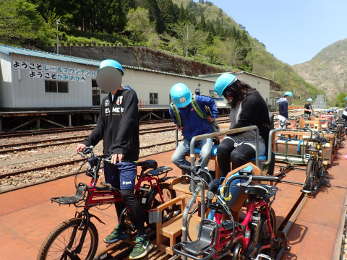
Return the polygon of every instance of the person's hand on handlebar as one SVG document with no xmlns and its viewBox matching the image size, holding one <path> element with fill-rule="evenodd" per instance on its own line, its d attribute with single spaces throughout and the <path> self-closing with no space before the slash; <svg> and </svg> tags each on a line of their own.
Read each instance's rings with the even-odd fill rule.
<svg viewBox="0 0 347 260">
<path fill-rule="evenodd" d="M 81 143 L 79 144 L 78 144 L 76 149 L 77 153 L 83 152 L 86 148 L 86 145 Z"/>
<path fill-rule="evenodd" d="M 123 158 L 123 154 L 112 154 L 111 161 L 112 164 L 116 164 L 117 163 L 122 162 Z"/>
</svg>

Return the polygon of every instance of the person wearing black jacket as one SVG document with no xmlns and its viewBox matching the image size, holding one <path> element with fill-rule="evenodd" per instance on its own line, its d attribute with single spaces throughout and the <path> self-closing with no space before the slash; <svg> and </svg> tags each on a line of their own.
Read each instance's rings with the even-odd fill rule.
<svg viewBox="0 0 347 260">
<path fill-rule="evenodd" d="M 245 83 L 239 80 L 232 74 L 228 73 L 224 73 L 215 81 L 215 90 L 219 96 L 224 96 L 231 108 L 230 116 L 231 122 L 230 129 L 239 128 L 254 125 L 258 127 L 259 131 L 258 148 L 259 148 L 258 155 L 265 155 L 266 153 L 269 135 L 271 126 L 267 104 L 257 90 L 251 87 Z M 232 164 L 232 170 L 250 161 L 255 159 L 256 153 L 256 135 L 255 131 L 246 132 L 228 135 L 224 138 L 218 147 L 217 153 L 217 157 L 222 176 L 226 176 L 229 171 L 231 170 L 230 163 Z"/>
<path fill-rule="evenodd" d="M 103 138 L 103 151 L 105 155 L 111 156 L 111 163 L 104 162 L 104 173 L 106 182 L 119 189 L 125 205 L 120 203 L 116 203 L 116 210 L 118 218 L 126 205 L 130 209 L 133 222 L 138 231 L 135 245 L 129 256 L 130 259 L 137 259 L 143 257 L 151 250 L 153 246 L 145 235 L 144 230 L 144 213 L 134 195 L 134 189 L 136 174 L 136 165 L 135 161 L 139 159 L 139 124 L 138 99 L 135 91 L 128 87 L 122 88 L 121 81 L 124 70 L 120 63 L 114 60 L 105 60 L 100 63 L 100 67 L 97 74 L 97 83 L 100 88 L 109 93 L 102 101 L 100 114 L 95 128 L 83 144 L 79 144 L 77 148 L 78 152 L 82 151 L 88 146 L 94 146 Z M 117 241 L 126 239 L 128 236 L 124 231 L 124 227 L 119 225 L 103 240 L 107 243 L 113 243 Z"/>
</svg>

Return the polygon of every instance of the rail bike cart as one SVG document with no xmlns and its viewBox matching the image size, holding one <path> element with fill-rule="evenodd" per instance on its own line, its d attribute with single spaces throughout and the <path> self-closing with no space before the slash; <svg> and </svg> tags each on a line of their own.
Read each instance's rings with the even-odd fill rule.
<svg viewBox="0 0 347 260">
<path fill-rule="evenodd" d="M 321 132 L 317 132 L 310 129 L 282 130 L 277 129 L 278 134 L 277 134 L 274 147 L 276 161 L 281 162 L 286 164 L 286 166 L 280 168 L 280 175 L 285 175 L 289 170 L 294 169 L 305 171 L 306 177 L 304 183 L 296 183 L 298 184 L 302 184 L 303 187 L 301 191 L 310 195 L 315 195 L 321 186 L 328 186 L 327 167 L 333 160 L 333 150 L 331 145 Z M 304 168 L 298 166 L 306 165 Z"/>
<path fill-rule="evenodd" d="M 207 190 L 203 189 L 199 192 L 196 192 L 196 189 L 200 189 L 193 180 L 188 184 L 182 183 L 182 177 L 178 177 L 171 182 L 172 189 L 179 193 L 184 194 L 185 198 L 178 198 L 172 202 L 174 202 L 191 199 L 182 215 L 175 219 L 164 224 L 159 218 L 157 225 L 157 231 L 156 244 L 158 248 L 171 255 L 175 254 L 172 249 L 174 245 L 181 241 L 186 241 L 189 232 L 191 238 L 195 238 L 199 236 L 199 232 L 198 228 L 204 215 L 206 214 L 206 208 L 204 203 Z M 192 139 L 190 146 L 190 159 L 192 168 L 196 167 L 195 163 L 196 157 L 199 152 L 195 147 L 197 141 L 207 138 L 217 138 L 228 134 L 239 133 L 247 131 L 256 131 L 256 138 L 258 138 L 258 130 L 256 126 L 247 127 L 208 134 L 197 136 Z M 272 156 L 271 147 L 269 150 L 269 160 L 267 160 L 266 156 L 258 156 L 258 147 L 256 147 L 256 156 L 254 160 L 255 165 L 252 163 L 245 164 L 243 168 L 249 166 L 254 167 L 253 174 L 263 175 L 273 174 L 274 164 L 274 157 Z M 215 160 L 215 167 L 216 171 L 209 171 L 205 169 L 199 169 L 199 167 L 195 170 L 205 183 L 211 182 L 213 178 L 219 178 L 218 163 L 214 153 L 212 160 Z M 187 221 L 187 209 L 192 207 L 194 205 L 194 213 L 189 218 L 190 225 L 189 226 L 189 231 L 182 227 Z M 166 205 L 163 205 L 157 208 L 157 215 L 160 219 L 160 211 L 164 209 Z M 242 199 L 234 206 L 240 208 L 243 204 Z M 156 208 L 152 211 L 155 215 Z M 167 205 L 171 205 L 169 201 Z"/>
<path fill-rule="evenodd" d="M 241 128 L 228 130 L 224 132 L 197 136 L 191 143 L 190 155 L 191 161 L 190 176 L 191 182 L 189 186 L 191 193 L 186 192 L 190 199 L 184 211 L 181 226 L 182 234 L 180 242 L 176 242 L 173 248 L 176 258 L 180 257 L 198 260 L 217 259 L 227 256 L 237 259 L 273 259 L 287 248 L 285 236 L 281 232 L 277 232 L 275 214 L 270 205 L 277 189 L 267 183 L 280 181 L 280 177 L 271 176 L 273 171 L 272 141 L 274 130 L 270 134 L 267 158 L 258 156 L 258 146 L 256 152 L 255 164 L 250 162 L 230 172 L 218 188 L 214 190 L 209 182 L 210 172 L 195 166 L 195 160 L 194 145 L 196 141 L 215 136 L 254 130 L 258 133 L 258 129 L 254 126 Z M 227 204 L 231 198 L 230 193 L 231 186 L 240 184 L 241 194 L 232 204 Z M 242 221 L 238 219 L 238 213 L 242 207 L 245 215 Z M 246 180 L 234 184 L 233 178 Z"/>
<path fill-rule="evenodd" d="M 37 259 L 43 260 L 56 259 L 83 259 L 90 260 L 94 259 L 98 246 L 98 231 L 94 222 L 96 221 L 105 224 L 102 219 L 92 213 L 90 209 L 103 205 L 110 205 L 124 202 L 119 190 L 108 184 L 103 184 L 99 181 L 100 177 L 99 171 L 104 162 L 110 162 L 110 157 L 103 155 L 98 155 L 94 154 L 92 147 L 88 147 L 80 154 L 86 159 L 75 175 L 75 181 L 76 193 L 72 196 L 63 196 L 51 198 L 51 201 L 61 205 L 74 205 L 76 209 L 75 215 L 71 218 L 63 222 L 53 230 L 42 244 L 38 254 Z M 167 174 L 173 169 L 166 166 L 158 167 L 156 160 L 137 161 L 137 166 L 141 168 L 141 172 L 137 177 L 137 182 L 134 190 L 136 198 L 139 200 L 144 210 L 145 220 L 148 234 L 155 233 L 155 228 L 150 222 L 149 217 L 151 209 L 156 208 L 167 200 L 172 200 L 176 195 L 166 182 L 171 177 Z M 125 208 L 119 216 L 120 222 L 126 228 L 125 231 L 130 238 L 136 234 L 136 229 L 131 220 L 129 209 Z M 162 212 L 161 217 L 166 221 L 175 218 L 178 213 L 184 211 L 172 206 L 168 206 Z M 109 255 L 109 251 L 115 249 L 119 244 L 126 245 L 126 249 L 132 248 L 129 245 L 130 241 L 121 241 L 120 243 L 116 243 L 99 254 L 95 259 L 107 259 Z M 90 177 L 90 183 L 77 182 L 77 175 L 85 163 L 88 167 L 85 171 L 86 176 Z M 120 254 L 118 247 L 118 255 Z"/>
<path fill-rule="evenodd" d="M 312 139 L 315 133 L 325 138 L 327 142 L 320 145 L 321 153 L 323 159 L 324 165 L 329 165 L 332 163 L 335 149 L 334 145 L 335 139 L 335 134 L 329 133 L 322 131 L 318 132 L 310 129 L 311 128 L 305 128 L 303 129 L 285 129 L 279 130 L 276 136 L 274 144 L 274 150 L 276 161 L 281 162 L 298 165 L 306 165 L 308 160 L 307 156 L 308 152 L 307 150 L 310 146 L 314 146 L 316 144 Z"/>
</svg>

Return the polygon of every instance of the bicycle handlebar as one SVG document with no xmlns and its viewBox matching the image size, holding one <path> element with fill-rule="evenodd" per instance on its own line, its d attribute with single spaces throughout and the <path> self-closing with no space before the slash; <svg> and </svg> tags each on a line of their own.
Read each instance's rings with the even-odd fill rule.
<svg viewBox="0 0 347 260">
<path fill-rule="evenodd" d="M 272 181 L 277 182 L 281 181 L 281 178 L 276 176 L 268 176 L 250 175 L 234 175 L 236 176 L 231 176 L 228 180 L 226 184 L 228 186 L 230 185 L 232 181 L 239 179 L 251 180 L 260 181 Z"/>
</svg>

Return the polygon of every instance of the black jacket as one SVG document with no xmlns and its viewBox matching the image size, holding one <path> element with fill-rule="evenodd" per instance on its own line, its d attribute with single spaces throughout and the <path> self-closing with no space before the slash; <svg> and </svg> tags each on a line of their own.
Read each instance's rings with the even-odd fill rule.
<svg viewBox="0 0 347 260">
<path fill-rule="evenodd" d="M 125 88 L 116 92 L 112 102 L 112 95 L 110 94 L 104 98 L 101 105 L 101 109 L 96 127 L 85 141 L 84 144 L 88 146 L 92 145 L 95 146 L 102 138 L 103 140 L 104 154 L 110 155 L 113 154 L 124 154 L 124 161 L 134 161 L 138 160 L 139 154 L 139 122 L 138 103 L 138 99 L 135 91 L 129 88 Z"/>
<path fill-rule="evenodd" d="M 266 148 L 268 143 L 269 134 L 271 127 L 269 113 L 268 108 L 266 103 L 262 97 L 257 90 L 251 88 L 248 92 L 245 98 L 242 102 L 242 109 L 239 115 L 238 121 L 233 124 L 231 128 L 239 128 L 254 125 L 258 127 L 259 131 L 259 135 L 263 138 L 265 142 Z"/>
</svg>

